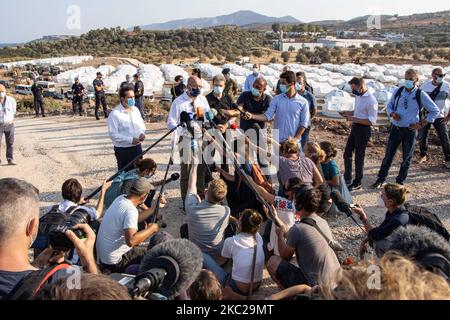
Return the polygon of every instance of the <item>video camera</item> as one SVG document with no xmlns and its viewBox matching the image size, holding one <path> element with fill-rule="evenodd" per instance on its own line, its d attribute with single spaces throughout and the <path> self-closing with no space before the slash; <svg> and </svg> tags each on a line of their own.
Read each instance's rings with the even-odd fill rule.
<svg viewBox="0 0 450 320">
<path fill-rule="evenodd" d="M 40 219 L 38 236 L 32 246 L 33 249 L 45 249 L 51 247 L 55 250 L 60 251 L 68 251 L 74 249 L 74 245 L 70 239 L 65 234 L 66 231 L 71 230 L 78 238 L 82 239 L 86 237 L 84 232 L 74 227 L 79 224 L 90 224 L 91 220 L 87 211 L 79 207 L 70 208 L 66 213 L 59 210 L 58 206 L 54 206 L 49 212 Z"/>
</svg>

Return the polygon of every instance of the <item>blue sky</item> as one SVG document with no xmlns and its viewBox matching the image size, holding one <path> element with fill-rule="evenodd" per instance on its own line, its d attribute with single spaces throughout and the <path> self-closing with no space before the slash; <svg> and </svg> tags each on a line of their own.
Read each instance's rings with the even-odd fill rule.
<svg viewBox="0 0 450 320">
<path fill-rule="evenodd" d="M 404 15 L 408 14 L 449 10 L 450 6 L 448 1 L 434 1 L 412 0 L 405 1 L 383 0 L 343 0 L 339 1 L 331 0 L 290 0 L 286 1 L 262 0 L 225 0 L 221 1 L 207 0 L 168 0 L 164 1 L 124 0 L 13 0 L 1 3 L 0 10 L 1 14 L 0 43 L 22 42 L 39 38 L 44 35 L 63 34 L 78 35 L 95 28 L 120 26 L 124 27 L 161 22 L 175 19 L 205 17 L 227 14 L 240 10 L 252 10 L 259 13 L 272 16 L 278 16 L 291 15 L 302 21 L 308 22 L 317 20 L 340 19 L 348 19 L 379 11 L 384 14 L 397 14 Z M 80 9 L 80 28 L 67 28 L 68 15 L 67 10 L 72 5 L 77 5 Z"/>
</svg>

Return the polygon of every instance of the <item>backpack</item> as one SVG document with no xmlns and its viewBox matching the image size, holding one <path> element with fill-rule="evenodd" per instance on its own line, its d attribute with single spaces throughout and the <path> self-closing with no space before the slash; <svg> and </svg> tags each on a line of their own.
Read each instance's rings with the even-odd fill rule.
<svg viewBox="0 0 450 320">
<path fill-rule="evenodd" d="M 59 271 L 68 269 L 72 266 L 68 264 L 60 264 L 60 265 L 48 267 L 44 269 L 31 272 L 20 281 L 18 285 L 14 288 L 5 300 L 32 300 L 39 292 L 45 285 L 49 283 L 54 275 Z"/>
<path fill-rule="evenodd" d="M 409 223 L 410 225 L 424 226 L 436 232 L 442 236 L 448 241 L 450 241 L 450 235 L 448 231 L 445 227 L 442 222 L 437 215 L 431 212 L 427 209 L 423 207 L 410 205 L 409 203 L 404 205 L 408 213 L 410 218 Z"/>
<path fill-rule="evenodd" d="M 438 85 L 429 95 L 431 99 L 435 102 L 436 102 L 436 100 L 441 90 L 443 84 L 442 83 Z"/>
<path fill-rule="evenodd" d="M 416 89 L 416 94 L 415 99 L 417 102 L 419 106 L 419 121 L 422 121 L 426 114 L 426 112 L 422 103 L 422 97 L 421 99 L 422 91 L 421 89 Z M 401 95 L 405 89 L 405 87 L 400 87 L 397 91 L 394 98 L 394 112 L 396 112 L 398 108 L 398 106 L 400 99 Z"/>
<path fill-rule="evenodd" d="M 105 210 L 107 210 L 116 199 L 123 194 L 123 187 L 125 183 L 131 180 L 135 180 L 139 179 L 139 177 L 135 170 L 133 170 L 129 172 L 124 172 L 114 179 L 114 180 L 111 186 L 107 191 L 105 195 L 104 206 Z"/>
</svg>

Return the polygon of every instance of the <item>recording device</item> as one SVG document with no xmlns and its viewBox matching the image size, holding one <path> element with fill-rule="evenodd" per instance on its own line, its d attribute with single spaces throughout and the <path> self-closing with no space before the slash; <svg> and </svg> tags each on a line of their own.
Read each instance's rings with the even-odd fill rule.
<svg viewBox="0 0 450 320">
<path fill-rule="evenodd" d="M 166 181 L 165 182 L 166 184 L 169 183 L 177 181 L 180 179 L 180 174 L 178 173 L 173 173 L 170 178 Z"/>
<path fill-rule="evenodd" d="M 442 276 L 450 283 L 450 244 L 441 236 L 437 233 L 423 226 L 416 226 L 410 225 L 403 228 L 399 228 L 395 231 L 387 239 L 389 244 L 388 251 L 394 251 L 398 252 L 404 256 L 409 257 L 421 265 L 426 269 Z"/>
<path fill-rule="evenodd" d="M 140 266 L 140 274 L 136 277 L 132 277 L 124 275 L 120 277 L 119 283 L 125 285 L 128 289 L 133 298 L 144 298 L 149 299 L 153 293 L 159 293 L 170 299 L 175 297 L 186 291 L 199 275 L 203 266 L 203 255 L 199 248 L 193 243 L 184 239 L 178 239 L 165 242 L 156 246 L 145 255 Z M 118 279 L 117 275 L 112 278 Z"/>
<path fill-rule="evenodd" d="M 356 205 L 350 204 L 344 199 L 339 191 L 335 190 L 333 190 L 330 195 L 333 202 L 336 206 L 339 211 L 345 214 L 346 214 L 347 217 L 352 219 L 357 226 L 365 233 L 366 233 L 366 229 L 365 231 L 358 222 L 353 215 L 354 213 L 353 209 L 356 208 Z"/>
<path fill-rule="evenodd" d="M 91 221 L 90 217 L 87 211 L 79 207 L 75 207 L 67 212 L 60 211 L 56 205 L 45 215 L 40 219 L 38 235 L 32 246 L 33 249 L 43 249 L 51 247 L 55 250 L 60 251 L 68 251 L 74 249 L 74 245 L 70 239 L 65 234 L 66 231 L 71 230 L 78 238 L 82 239 L 86 237 L 84 232 L 75 228 L 76 225 L 81 224 L 89 224 Z"/>
</svg>

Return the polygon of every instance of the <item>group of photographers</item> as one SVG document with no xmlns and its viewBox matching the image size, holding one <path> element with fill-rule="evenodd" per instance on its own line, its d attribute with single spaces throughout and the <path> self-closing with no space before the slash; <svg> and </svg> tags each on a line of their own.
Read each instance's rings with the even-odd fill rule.
<svg viewBox="0 0 450 320">
<path fill-rule="evenodd" d="M 403 175 L 398 184 L 385 184 L 381 177 L 376 186 L 381 190 L 376 204 L 387 209 L 385 219 L 378 227 L 373 227 L 367 214 L 359 205 L 352 206 L 348 188 L 355 191 L 361 188 L 362 172 L 361 158 L 357 162 L 356 180 L 351 181 L 351 155 L 354 151 L 357 158 L 363 156 L 370 133 L 364 128 L 376 122 L 372 102 L 361 79 L 353 79 L 350 83 L 364 108 L 359 114 L 345 114 L 354 125 L 346 152 L 346 174 L 344 179 L 335 160 L 337 152 L 330 142 L 315 143 L 308 142 L 314 106 L 310 106 L 312 92 L 303 76 L 287 70 L 280 77 L 280 95 L 273 100 L 265 94 L 267 83 L 259 74 L 256 64 L 253 77 L 248 79 L 248 90 L 234 103 L 235 97 L 227 97 L 226 88 L 229 77 L 215 77 L 213 91 L 206 99 L 201 95 L 202 83 L 196 74 L 188 78 L 186 91 L 174 100 L 168 122 L 169 129 L 175 129 L 183 119 L 183 112 L 199 116 L 215 109 L 214 119 L 210 119 L 221 132 L 233 127 L 235 117 L 241 116 L 241 123 L 247 129 L 274 120 L 282 135 L 274 144 L 280 147 L 281 158 L 279 178 L 282 182 L 277 193 L 270 178 L 263 175 L 261 158 L 255 156 L 251 141 L 246 140 L 243 156 L 230 147 L 236 160 L 234 173 L 226 166 L 217 166 L 218 177 L 214 177 L 199 156 L 204 148 L 192 148 L 191 156 L 182 163 L 181 188 L 187 224 L 181 227 L 181 236 L 188 239 L 200 249 L 203 255 L 203 270 L 186 292 L 191 299 L 249 299 L 262 284 L 264 267 L 281 291 L 267 299 L 315 298 L 320 299 L 399 299 L 449 299 L 450 247 L 446 229 L 432 228 L 440 223 L 437 217 L 417 210 L 413 212 L 406 204 L 407 189 L 403 185 Z M 104 182 L 96 208 L 88 206 L 82 195 L 82 185 L 73 178 L 62 185 L 63 202 L 53 207 L 40 219 L 38 189 L 26 182 L 14 179 L 0 179 L 0 299 L 42 299 L 46 300 L 95 299 L 125 300 L 131 298 L 126 289 L 102 274 L 123 273 L 134 275 L 149 249 L 144 244 L 159 232 L 157 210 L 166 204 L 164 197 L 155 198 L 155 184 L 149 181 L 156 171 L 157 164 L 149 158 L 135 162 L 136 169 L 129 168 L 112 182 Z M 344 249 L 334 237 L 327 220 L 329 212 L 342 210 L 342 203 L 333 203 L 333 192 L 344 195 L 343 202 L 351 208 L 350 213 L 360 218 L 366 235 L 360 247 L 361 263 L 346 262 L 350 266 L 344 269 L 340 254 Z M 368 276 L 361 268 L 368 267 L 368 260 L 364 259 L 368 243 L 373 247 L 378 257 L 369 262 L 381 267 L 383 286 L 375 291 L 363 287 Z M 411 232 L 409 240 L 424 239 L 419 251 L 405 245 L 402 254 L 392 252 L 405 232 Z M 131 90 L 121 89 L 121 102 L 138 115 L 134 100 L 122 94 Z M 197 130 L 189 127 L 177 129 L 181 141 Z M 434 120 L 434 107 L 427 99 L 424 103 L 429 112 L 427 122 Z M 125 167 L 128 155 L 116 153 L 120 169 Z M 225 143 L 205 134 L 209 142 L 222 149 Z M 29 248 L 35 249 L 34 259 L 30 263 Z M 405 176 L 410 165 L 405 162 L 403 169 Z M 415 279 L 407 287 L 404 279 Z M 400 108 L 392 116 L 399 119 Z M 431 285 L 433 290 L 428 291 L 421 288 Z M 408 225 L 422 225 L 430 228 L 412 227 Z M 169 236 L 160 241 L 171 241 Z"/>
</svg>

